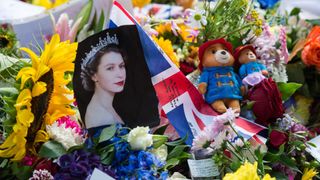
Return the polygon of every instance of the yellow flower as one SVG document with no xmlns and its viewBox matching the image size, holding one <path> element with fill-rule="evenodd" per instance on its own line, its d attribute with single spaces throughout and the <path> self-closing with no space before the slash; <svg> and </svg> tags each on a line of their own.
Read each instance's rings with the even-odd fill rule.
<svg viewBox="0 0 320 180">
<path fill-rule="evenodd" d="M 68 2 L 70 0 L 33 0 L 32 3 L 32 4 L 44 7 L 47 9 L 55 8 L 56 7 Z"/>
<path fill-rule="evenodd" d="M 252 9 L 251 14 L 252 18 L 254 19 L 258 19 L 259 17 L 259 15 L 257 11 L 253 10 Z"/>
<path fill-rule="evenodd" d="M 162 38 L 161 36 L 159 39 L 154 36 L 153 39 L 160 47 L 171 60 L 178 68 L 179 66 L 179 60 L 172 46 L 172 44 L 170 40 L 164 40 L 163 36 Z"/>
<path fill-rule="evenodd" d="M 263 22 L 262 21 L 261 19 L 257 19 L 255 22 L 255 25 L 259 27 L 261 27 Z"/>
<path fill-rule="evenodd" d="M 182 24 L 180 24 L 178 25 L 180 29 L 179 32 L 180 35 L 185 42 L 191 42 L 193 41 L 193 37 L 190 36 L 190 32 L 186 31 L 189 29 L 186 25 Z"/>
<path fill-rule="evenodd" d="M 151 0 L 132 0 L 133 6 L 136 7 L 142 8 L 143 7 L 151 2 Z"/>
<path fill-rule="evenodd" d="M 155 27 L 155 30 L 160 34 L 158 35 L 162 35 L 167 32 L 171 32 L 172 30 L 171 31 L 171 27 L 170 23 L 163 23 Z"/>
<path fill-rule="evenodd" d="M 77 43 L 70 43 L 69 41 L 61 42 L 58 34 L 54 34 L 49 44 L 45 44 L 44 50 L 41 56 L 37 56 L 34 52 L 27 48 L 20 48 L 24 51 L 29 54 L 32 61 L 32 66 L 22 68 L 18 73 L 16 78 L 17 80 L 21 79 L 20 93 L 16 101 L 15 107 L 17 111 L 16 119 L 16 123 L 13 127 L 13 132 L 8 137 L 3 144 L 0 145 L 0 157 L 13 157 L 12 160 L 21 160 L 28 150 L 32 153 L 36 153 L 34 146 L 38 143 L 47 141 L 49 138 L 48 134 L 40 128 L 45 126 L 41 125 L 42 124 L 46 125 L 52 123 L 62 116 L 71 115 L 75 113 L 70 106 L 74 99 L 69 97 L 74 92 L 66 87 L 71 81 L 71 76 L 66 76 L 65 72 L 72 72 L 74 68 L 73 62 L 76 55 Z M 40 116 L 40 119 L 34 119 L 39 116 L 33 114 L 32 105 L 32 97 L 36 97 L 42 95 L 45 91 L 49 91 L 48 95 L 49 103 L 46 109 L 42 110 L 46 113 Z M 32 91 L 28 87 L 24 87 L 26 82 L 30 82 Z M 39 124 L 42 126 L 30 128 L 30 125 Z M 41 78 L 47 74 L 52 78 Z M 41 79 L 50 79 L 45 82 Z M 29 127 L 32 131 L 29 132 Z M 31 136 L 34 139 L 30 139 Z"/>
<path fill-rule="evenodd" d="M 245 164 L 240 167 L 236 172 L 232 173 L 227 173 L 223 180 L 260 180 L 260 178 L 257 173 L 257 162 L 253 163 L 255 164 L 248 163 L 250 162 L 245 162 Z M 264 180 L 275 180 L 275 178 L 271 178 L 269 174 L 266 174 L 263 179 Z"/>
<path fill-rule="evenodd" d="M 256 36 L 260 36 L 262 32 L 262 29 L 260 28 L 255 29 L 255 32 L 254 32 Z"/>
<path fill-rule="evenodd" d="M 302 180 L 313 180 L 311 179 L 319 173 L 313 168 L 309 169 L 308 169 L 306 168 L 304 171 L 304 173 L 301 179 Z"/>
<path fill-rule="evenodd" d="M 0 157 L 4 157 L 6 158 L 13 157 L 12 160 L 21 160 L 24 156 L 26 152 L 26 148 L 25 147 L 26 141 L 25 137 L 27 136 L 28 128 L 33 121 L 34 120 L 34 116 L 31 111 L 31 99 L 32 99 L 30 90 L 28 89 L 24 89 L 19 95 L 16 102 L 15 106 L 17 110 L 16 123 L 13 127 L 13 132 L 7 138 L 4 143 L 0 145 Z"/>
</svg>

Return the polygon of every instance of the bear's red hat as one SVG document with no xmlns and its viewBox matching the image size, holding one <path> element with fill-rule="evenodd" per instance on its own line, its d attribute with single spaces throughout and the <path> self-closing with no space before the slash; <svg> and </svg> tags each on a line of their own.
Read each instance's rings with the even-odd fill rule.
<svg viewBox="0 0 320 180">
<path fill-rule="evenodd" d="M 203 68 L 202 66 L 202 62 L 205 51 L 208 47 L 214 44 L 221 44 L 225 46 L 231 55 L 233 51 L 232 44 L 225 40 L 226 39 L 221 38 L 220 39 L 216 39 L 212 40 L 206 42 L 200 46 L 198 51 L 199 61 L 200 59 L 199 68 L 201 72 Z"/>
<path fill-rule="evenodd" d="M 238 61 L 238 59 L 240 55 L 240 54 L 243 50 L 247 49 L 251 50 L 257 57 L 256 51 L 255 53 L 255 49 L 251 44 L 247 44 L 249 45 L 240 46 L 235 49 L 234 56 L 235 60 Z"/>
</svg>

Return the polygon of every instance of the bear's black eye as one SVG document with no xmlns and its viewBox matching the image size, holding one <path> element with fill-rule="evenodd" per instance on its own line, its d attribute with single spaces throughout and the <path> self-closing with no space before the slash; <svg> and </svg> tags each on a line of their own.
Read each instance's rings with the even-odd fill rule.
<svg viewBox="0 0 320 180">
<path fill-rule="evenodd" d="M 212 50 L 212 54 L 215 54 L 217 52 L 214 50 Z"/>
</svg>

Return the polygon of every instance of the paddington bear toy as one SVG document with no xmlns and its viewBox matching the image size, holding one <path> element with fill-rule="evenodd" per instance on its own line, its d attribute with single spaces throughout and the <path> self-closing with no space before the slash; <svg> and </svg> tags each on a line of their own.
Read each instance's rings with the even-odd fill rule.
<svg viewBox="0 0 320 180">
<path fill-rule="evenodd" d="M 232 45 L 224 39 L 219 39 L 211 40 L 201 45 L 199 49 L 199 57 L 200 61 L 199 68 L 202 71 L 200 79 L 200 83 L 198 88 L 201 94 L 205 94 L 205 98 L 206 102 L 210 104 L 212 108 L 221 113 L 226 112 L 227 108 L 231 107 L 233 109 L 240 112 L 240 106 L 239 101 L 242 97 L 240 91 L 241 81 L 237 74 L 233 70 L 234 58 L 231 53 L 232 51 Z"/>
<path fill-rule="evenodd" d="M 265 66 L 257 61 L 257 56 L 254 47 L 251 45 L 244 45 L 246 46 L 241 46 L 236 49 L 234 55 L 235 58 L 238 63 L 241 64 L 239 71 L 239 74 L 242 80 L 242 83 L 247 86 L 253 86 L 258 84 L 264 79 L 267 74 L 268 76 L 268 72 Z"/>
</svg>

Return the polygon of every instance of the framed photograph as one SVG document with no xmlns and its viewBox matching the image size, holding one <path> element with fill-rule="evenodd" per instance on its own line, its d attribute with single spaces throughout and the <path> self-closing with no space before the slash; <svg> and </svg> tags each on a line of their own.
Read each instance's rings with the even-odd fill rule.
<svg viewBox="0 0 320 180">
<path fill-rule="evenodd" d="M 75 70 L 73 78 L 73 84 L 75 97 L 78 105 L 81 117 L 87 128 L 97 127 L 117 123 L 123 123 L 129 127 L 144 126 L 148 126 L 153 127 L 158 125 L 160 121 L 159 117 L 158 100 L 153 86 L 151 81 L 151 77 L 146 63 L 136 26 L 130 25 L 112 29 L 108 29 L 91 36 L 79 43 L 75 64 Z"/>
</svg>

